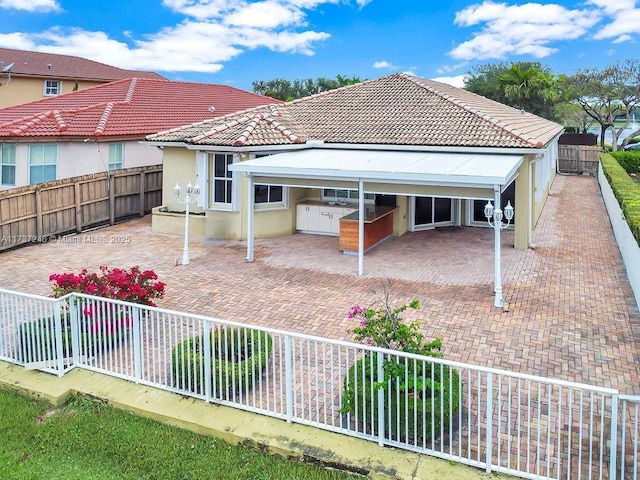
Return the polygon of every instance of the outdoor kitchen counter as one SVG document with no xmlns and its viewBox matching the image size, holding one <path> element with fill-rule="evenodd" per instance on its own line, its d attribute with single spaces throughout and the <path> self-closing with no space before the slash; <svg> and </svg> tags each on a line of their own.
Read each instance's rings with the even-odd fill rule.
<svg viewBox="0 0 640 480">
<path fill-rule="evenodd" d="M 369 250 L 388 237 L 392 235 L 393 231 L 393 213 L 399 207 L 385 206 L 365 206 L 364 225 L 364 251 Z M 358 228 L 359 224 L 359 210 L 350 214 L 340 218 L 340 226 L 339 249 L 347 253 L 357 253 L 359 244 Z"/>
</svg>

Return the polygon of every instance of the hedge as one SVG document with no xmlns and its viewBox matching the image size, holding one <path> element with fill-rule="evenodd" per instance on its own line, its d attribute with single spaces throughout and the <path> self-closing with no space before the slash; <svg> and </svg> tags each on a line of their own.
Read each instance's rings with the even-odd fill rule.
<svg viewBox="0 0 640 480">
<path fill-rule="evenodd" d="M 614 157 L 618 162 L 625 170 L 629 174 L 635 173 L 636 174 L 640 174 L 640 150 L 633 150 L 629 151 L 622 151 L 610 152 L 612 157 Z"/>
<path fill-rule="evenodd" d="M 458 372 L 446 365 L 419 362 L 418 365 L 427 365 L 424 372 L 418 370 L 413 373 L 408 366 L 404 375 L 408 381 L 399 378 L 390 380 L 390 384 L 380 385 L 375 382 L 376 377 L 377 353 L 358 361 L 350 368 L 345 378 L 341 413 L 357 414 L 357 420 L 363 422 L 369 434 L 376 435 L 378 424 L 378 396 L 379 388 L 384 389 L 385 419 L 386 437 L 399 442 L 421 445 L 432 439 L 439 438 L 441 431 L 448 433 L 449 428 L 460 408 L 461 400 L 461 386 Z M 414 378 L 418 380 L 418 384 L 408 387 L 403 384 L 411 384 Z M 404 366 L 403 360 L 398 359 L 397 364 Z"/>
<path fill-rule="evenodd" d="M 269 356 L 272 350 L 272 337 L 265 332 L 229 327 L 219 327 L 210 333 L 211 384 L 213 390 L 218 396 L 234 394 L 242 389 L 252 388 L 254 379 L 260 376 L 267 364 Z M 172 351 L 172 363 L 173 385 L 178 388 L 194 392 L 204 393 L 203 377 L 204 373 L 204 339 L 199 336 L 194 336 L 178 344 Z"/>
<path fill-rule="evenodd" d="M 608 181 L 619 204 L 632 233 L 640 246 L 640 184 L 634 181 L 616 159 L 610 154 L 601 154 L 601 163 L 604 174 Z"/>
</svg>

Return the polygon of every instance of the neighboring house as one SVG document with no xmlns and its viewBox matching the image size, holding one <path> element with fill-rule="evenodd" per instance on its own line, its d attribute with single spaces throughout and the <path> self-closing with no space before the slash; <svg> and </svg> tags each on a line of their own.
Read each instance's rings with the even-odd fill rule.
<svg viewBox="0 0 640 480">
<path fill-rule="evenodd" d="M 253 238 L 291 234 L 298 231 L 339 235 L 342 246 L 342 215 L 361 208 L 377 217 L 376 207 L 394 206 L 391 234 L 398 236 L 410 231 L 445 226 L 487 226 L 484 208 L 489 200 L 504 207 L 508 200 L 515 208 L 515 248 L 527 248 L 556 172 L 558 142 L 563 126 L 452 86 L 403 74 L 395 74 L 286 103 L 258 108 L 148 136 L 148 143 L 164 147 L 163 207 L 153 211 L 153 231 L 182 234 L 182 220 L 171 211 L 184 210 L 171 193 L 175 183 L 197 182 L 203 188 L 195 210 L 206 215 L 192 219 L 192 234 L 208 237 L 248 240 L 248 260 L 253 259 Z M 357 240 L 360 259 L 365 247 Z M 347 205 L 324 205 L 345 201 Z"/>
<path fill-rule="evenodd" d="M 273 99 L 228 86 L 138 78 L 130 78 L 26 104 L 0 109 L 0 188 L 9 188 L 109 170 L 162 163 L 162 150 L 139 143 L 149 134 L 230 113 L 239 109 L 274 103 Z"/>
<path fill-rule="evenodd" d="M 163 79 L 165 78 L 153 72 L 122 69 L 83 58 L 74 56 L 0 48 L 0 108 L 17 105 L 114 81 L 129 78 L 142 78 Z"/>
</svg>

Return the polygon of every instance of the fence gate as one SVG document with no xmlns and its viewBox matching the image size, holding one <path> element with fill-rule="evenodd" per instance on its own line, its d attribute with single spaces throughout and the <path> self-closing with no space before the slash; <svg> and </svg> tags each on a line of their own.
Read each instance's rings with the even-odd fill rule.
<svg viewBox="0 0 640 480">
<path fill-rule="evenodd" d="M 578 145 L 558 145 L 558 168 L 560 172 L 567 173 L 587 173 L 595 175 L 597 172 L 599 157 L 602 152 L 601 148 L 596 146 Z"/>
</svg>

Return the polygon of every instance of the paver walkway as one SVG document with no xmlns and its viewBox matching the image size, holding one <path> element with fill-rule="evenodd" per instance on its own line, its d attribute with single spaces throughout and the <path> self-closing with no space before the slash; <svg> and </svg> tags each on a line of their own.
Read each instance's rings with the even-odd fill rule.
<svg viewBox="0 0 640 480">
<path fill-rule="evenodd" d="M 449 228 L 407 234 L 381 244 L 365 256 L 365 277 L 356 277 L 357 258 L 337 252 L 338 238 L 300 234 L 256 241 L 256 262 L 246 263 L 245 242 L 192 239 L 190 266 L 176 266 L 176 259 L 181 257 L 183 237 L 151 233 L 150 217 L 1 254 L 0 287 L 20 291 L 46 295 L 51 292 L 50 273 L 97 269 L 99 265 L 126 267 L 135 265 L 154 270 L 168 285 L 161 307 L 334 338 L 349 338 L 347 312 L 353 304 L 370 305 L 380 300 L 384 281 L 392 278 L 394 304 L 400 305 L 417 297 L 423 308 L 406 317 L 420 321 L 427 337 L 443 337 L 446 358 L 475 364 L 617 388 L 626 393 L 640 393 L 638 350 L 640 343 L 640 319 L 595 177 L 558 175 L 533 239 L 538 248 L 524 251 L 512 249 L 512 234 L 504 231 L 503 252 L 504 295 L 509 307 L 507 312 L 493 307 L 493 231 L 481 228 Z"/>
</svg>

